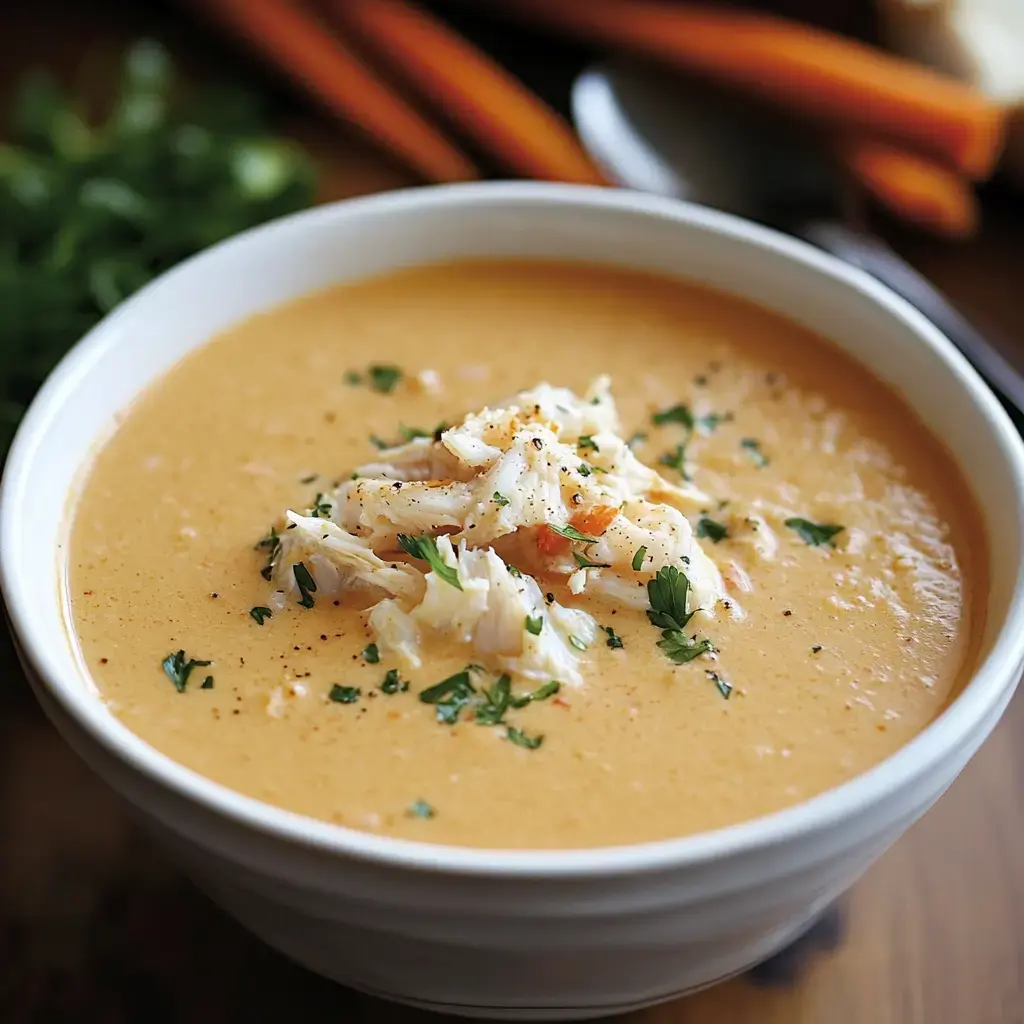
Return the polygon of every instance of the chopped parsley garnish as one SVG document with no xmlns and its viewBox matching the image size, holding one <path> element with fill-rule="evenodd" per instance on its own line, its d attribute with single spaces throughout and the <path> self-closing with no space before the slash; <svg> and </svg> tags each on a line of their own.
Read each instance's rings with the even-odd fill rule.
<svg viewBox="0 0 1024 1024">
<path fill-rule="evenodd" d="M 577 565 L 581 568 L 610 568 L 610 563 L 600 563 L 592 561 L 584 555 L 574 551 L 573 557 Z"/>
<path fill-rule="evenodd" d="M 370 643 L 363 649 L 362 656 L 365 662 L 369 664 L 377 664 L 380 659 L 379 649 L 376 643 Z"/>
<path fill-rule="evenodd" d="M 696 421 L 696 425 L 704 434 L 710 434 L 714 432 L 722 422 L 730 422 L 733 418 L 731 413 L 720 414 L 715 412 L 711 412 L 699 417 Z"/>
<path fill-rule="evenodd" d="M 203 683 L 201 684 L 200 689 L 206 690 L 214 688 L 214 680 L 212 675 L 207 675 L 204 679 Z"/>
<path fill-rule="evenodd" d="M 646 546 L 641 546 L 634 554 L 631 564 L 634 571 L 641 571 L 647 552 Z"/>
<path fill-rule="evenodd" d="M 570 525 L 560 526 L 555 524 L 547 523 L 548 528 L 557 534 L 571 540 L 586 543 L 596 543 L 600 538 L 584 534 Z"/>
<path fill-rule="evenodd" d="M 583 642 L 580 638 L 574 635 L 570 635 L 568 639 L 571 646 L 580 651 L 586 651 L 588 648 L 587 644 Z"/>
<path fill-rule="evenodd" d="M 678 443 L 674 450 L 663 454 L 659 458 L 659 463 L 669 468 L 675 469 L 682 474 L 684 478 L 688 478 L 685 465 L 686 457 L 686 445 L 683 443 Z"/>
<path fill-rule="evenodd" d="M 463 589 L 456 568 L 448 565 L 442 560 L 435 540 L 429 536 L 413 537 L 403 534 L 398 534 L 397 539 L 403 550 L 414 558 L 425 560 L 439 577 L 460 591 Z"/>
<path fill-rule="evenodd" d="M 336 703 L 347 704 L 356 703 L 361 696 L 361 689 L 358 687 L 333 684 L 328 694 L 329 700 Z"/>
<path fill-rule="evenodd" d="M 656 644 L 675 664 L 684 664 L 703 654 L 716 651 L 713 645 L 708 639 L 688 638 L 683 631 L 694 613 L 687 608 L 690 585 L 686 575 L 673 566 L 661 568 L 654 578 L 647 583 L 650 606 L 647 612 L 650 623 L 662 630 L 662 639 Z"/>
<path fill-rule="evenodd" d="M 525 629 L 532 635 L 540 635 L 543 629 L 544 621 L 542 614 L 534 616 L 527 616 L 525 619 Z"/>
<path fill-rule="evenodd" d="M 648 435 L 642 431 L 637 431 L 626 442 L 628 448 L 632 450 L 646 442 Z"/>
<path fill-rule="evenodd" d="M 510 504 L 510 500 L 499 492 L 495 491 L 492 496 L 492 501 L 500 507 L 505 507 Z"/>
<path fill-rule="evenodd" d="M 394 365 L 376 364 L 370 366 L 368 372 L 369 383 L 372 389 L 380 393 L 387 394 L 391 393 L 403 376 L 402 370 Z"/>
<path fill-rule="evenodd" d="M 729 537 L 728 530 L 726 526 L 706 516 L 701 516 L 698 521 L 696 536 L 699 538 L 707 538 L 716 544 Z"/>
<path fill-rule="evenodd" d="M 507 566 L 507 570 L 510 576 L 514 578 L 521 578 L 522 574 L 520 570 L 513 564 L 509 563 Z"/>
<path fill-rule="evenodd" d="M 263 625 L 265 620 L 272 617 L 272 612 L 270 608 L 263 606 L 255 606 L 250 611 L 250 616 L 255 620 L 258 625 Z"/>
<path fill-rule="evenodd" d="M 436 815 L 436 811 L 431 805 L 422 799 L 418 799 L 411 804 L 406 813 L 408 817 L 424 819 L 433 819 Z"/>
<path fill-rule="evenodd" d="M 280 547 L 280 538 L 274 526 L 272 526 L 267 536 L 258 541 L 253 547 L 257 550 L 268 550 L 268 561 L 265 567 L 261 571 L 261 575 L 265 580 L 269 581 L 272 575 L 274 562 Z"/>
<path fill-rule="evenodd" d="M 372 445 L 379 450 L 384 450 L 392 447 L 391 443 L 374 434 L 370 434 L 369 439 Z"/>
<path fill-rule="evenodd" d="M 607 634 L 608 638 L 606 642 L 607 647 L 614 649 L 623 649 L 624 645 L 622 640 L 616 633 L 612 627 L 608 626 L 600 626 L 599 628 Z"/>
<path fill-rule="evenodd" d="M 313 517 L 328 519 L 331 517 L 332 505 L 323 493 L 317 493 L 310 515 Z"/>
<path fill-rule="evenodd" d="M 593 439 L 591 435 L 582 435 L 578 438 L 577 445 L 578 449 L 582 451 L 590 450 L 596 452 L 600 451 L 599 447 Z"/>
<path fill-rule="evenodd" d="M 516 745 L 527 749 L 534 750 L 538 748 L 542 745 L 544 737 L 541 735 L 530 736 L 521 730 L 509 725 L 506 729 L 505 738 Z"/>
<path fill-rule="evenodd" d="M 749 457 L 756 467 L 763 468 L 769 464 L 769 460 L 762 450 L 760 442 L 756 439 L 752 438 L 745 438 L 741 440 L 740 445 L 747 453 Z"/>
<path fill-rule="evenodd" d="M 314 473 L 300 479 L 300 483 L 304 485 L 310 484 L 314 482 L 319 478 L 319 474 Z"/>
<path fill-rule="evenodd" d="M 662 635 L 663 639 L 657 642 L 657 646 L 664 651 L 669 658 L 677 664 L 685 664 L 705 653 L 714 652 L 715 648 L 708 639 L 687 638 L 681 631 L 673 630 L 665 630 Z"/>
<path fill-rule="evenodd" d="M 845 527 L 837 524 L 818 524 L 801 517 L 793 517 L 785 520 L 785 525 L 797 533 L 804 542 L 811 546 L 834 546 L 833 538 L 839 533 L 844 531 Z"/>
<path fill-rule="evenodd" d="M 714 682 L 717 689 L 724 699 L 728 700 L 733 690 L 733 685 L 723 678 L 716 672 L 710 670 L 705 673 L 709 679 Z"/>
<path fill-rule="evenodd" d="M 384 679 L 380 685 L 380 689 L 384 694 L 392 695 L 401 692 L 406 692 L 409 688 L 409 683 L 400 679 L 399 671 L 396 669 L 391 669 L 386 672 Z"/>
<path fill-rule="evenodd" d="M 581 463 L 578 467 L 578 472 L 584 477 L 589 477 L 593 471 L 591 467 L 584 463 Z"/>
<path fill-rule="evenodd" d="M 511 680 L 507 674 L 502 674 L 492 687 L 481 689 L 481 702 L 474 708 L 474 716 L 476 723 L 482 726 L 492 726 L 501 723 L 506 712 L 510 708 L 511 694 Z"/>
<path fill-rule="evenodd" d="M 317 588 L 316 582 L 303 562 L 298 562 L 293 567 L 293 575 L 301 596 L 298 604 L 303 607 L 311 609 L 314 605 L 312 594 L 316 592 Z"/>
<path fill-rule="evenodd" d="M 419 693 L 419 700 L 424 703 L 435 705 L 437 710 L 437 718 L 440 723 L 452 725 L 457 721 L 461 711 L 469 702 L 476 691 L 471 679 L 471 669 L 467 668 L 424 690 Z"/>
<path fill-rule="evenodd" d="M 178 693 L 185 692 L 190 674 L 197 667 L 206 667 L 212 664 L 210 660 L 187 659 L 183 649 L 166 656 L 161 663 L 164 671 L 173 684 Z M 208 688 L 212 688 L 212 677 L 209 677 L 211 681 Z"/>
<path fill-rule="evenodd" d="M 404 441 L 408 442 L 420 438 L 429 438 L 433 439 L 433 431 L 427 431 L 417 427 L 409 427 L 399 424 L 399 434 Z"/>
<path fill-rule="evenodd" d="M 686 404 L 678 404 L 653 414 L 651 418 L 653 424 L 659 426 L 672 423 L 681 425 L 688 429 L 692 429 L 694 425 L 694 419 L 691 411 Z"/>
<path fill-rule="evenodd" d="M 543 701 L 557 694 L 561 687 L 560 682 L 553 680 L 540 687 L 536 690 L 518 697 L 513 697 L 510 702 L 512 707 L 518 709 L 526 706 L 531 703 Z"/>
</svg>

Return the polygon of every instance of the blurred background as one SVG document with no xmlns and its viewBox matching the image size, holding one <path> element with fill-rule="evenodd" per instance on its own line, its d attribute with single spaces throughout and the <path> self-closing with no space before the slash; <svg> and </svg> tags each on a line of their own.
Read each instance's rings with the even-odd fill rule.
<svg viewBox="0 0 1024 1024">
<path fill-rule="evenodd" d="M 670 0 L 97 0 L 36 0 L 0 7 L 0 446 L 4 451 L 41 378 L 90 325 L 162 270 L 220 238 L 312 203 L 429 182 L 516 176 L 650 189 L 738 212 L 855 257 L 887 260 L 942 293 L 1017 368 L 1024 363 L 1024 7 L 1022 0 L 802 0 L 698 5 Z M 221 915 L 138 833 L 114 797 L 92 779 L 44 720 L 21 676 L 4 632 L 0 651 L 0 1021 L 252 1021 L 335 1012 L 355 1021 L 427 1018 L 332 986 L 286 963 Z M 1024 1020 L 1024 711 L 1018 698 L 988 745 L 940 804 L 796 947 L 744 978 L 634 1018 L 683 1024 L 1010 1024 Z"/>
</svg>

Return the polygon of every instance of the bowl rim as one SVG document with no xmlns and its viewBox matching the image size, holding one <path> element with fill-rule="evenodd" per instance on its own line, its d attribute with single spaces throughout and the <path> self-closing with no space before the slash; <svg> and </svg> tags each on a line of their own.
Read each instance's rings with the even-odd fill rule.
<svg viewBox="0 0 1024 1024">
<path fill-rule="evenodd" d="M 921 732 L 887 759 L 840 785 L 790 807 L 711 831 L 642 843 L 574 849 L 499 849 L 453 846 L 382 836 L 324 822 L 248 797 L 182 766 L 146 743 L 104 707 L 98 695 L 62 676 L 51 653 L 54 638 L 37 622 L 14 556 L 21 519 L 29 507 L 28 482 L 35 448 L 59 417 L 60 397 L 80 384 L 79 378 L 115 339 L 120 319 L 151 301 L 168 280 L 214 266 L 224 254 L 274 236 L 282 243 L 309 230 L 341 225 L 354 212 L 396 217 L 410 209 L 537 205 L 571 206 L 582 212 L 613 209 L 702 228 L 752 246 L 836 280 L 867 298 L 912 330 L 919 343 L 952 372 L 984 417 L 1018 495 L 1018 519 L 1024 523 L 1024 444 L 998 401 L 962 355 L 923 315 L 871 276 L 798 239 L 726 213 L 676 199 L 591 186 L 512 181 L 415 187 L 322 204 L 245 231 L 190 257 L 154 280 L 93 327 L 63 358 L 35 397 L 17 432 L 0 483 L 0 587 L 20 651 L 48 693 L 82 730 L 108 753 L 159 786 L 240 827 L 311 850 L 390 867 L 467 876 L 553 878 L 619 875 L 695 866 L 775 846 L 838 825 L 929 772 L 986 720 L 1016 683 L 1024 657 L 1024 565 L 1019 565 L 1004 623 L 989 652 L 955 700 Z"/>
</svg>

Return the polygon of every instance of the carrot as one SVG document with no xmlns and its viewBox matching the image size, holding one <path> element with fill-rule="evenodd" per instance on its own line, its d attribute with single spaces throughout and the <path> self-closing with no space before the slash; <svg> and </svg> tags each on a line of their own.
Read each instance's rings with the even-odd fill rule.
<svg viewBox="0 0 1024 1024">
<path fill-rule="evenodd" d="M 618 514 L 618 508 L 611 506 L 598 505 L 589 509 L 576 512 L 570 519 L 570 527 L 589 537 L 599 537 L 605 533 Z M 539 552 L 543 555 L 554 556 L 567 554 L 571 548 L 572 540 L 556 532 L 548 525 L 543 525 L 537 530 L 536 541 Z"/>
<path fill-rule="evenodd" d="M 968 183 L 955 173 L 920 156 L 873 139 L 847 138 L 836 144 L 838 155 L 851 176 L 878 203 L 896 216 L 941 235 L 956 238 L 968 238 L 976 232 L 980 217 L 978 200 Z"/>
<path fill-rule="evenodd" d="M 565 34 L 645 54 L 727 84 L 748 89 L 766 100 L 837 125 L 888 135 L 934 156 L 969 178 L 982 181 L 993 173 L 1004 142 L 1006 113 L 968 85 L 853 40 L 789 20 L 756 12 L 694 4 L 672 4 L 640 0 L 502 0 L 481 6 Z"/>
<path fill-rule="evenodd" d="M 570 540 L 555 532 L 546 524 L 537 529 L 536 540 L 538 551 L 544 556 L 555 556 L 567 554 L 571 548 Z"/>
<path fill-rule="evenodd" d="M 577 512 L 571 517 L 570 522 L 573 528 L 588 536 L 599 537 L 605 533 L 618 514 L 618 508 L 611 506 L 597 505 L 590 509 Z"/>
<path fill-rule="evenodd" d="M 508 170 L 527 177 L 590 184 L 607 183 L 579 144 L 570 127 L 550 108 L 509 73 L 431 14 L 404 0 L 331 0 L 331 12 L 341 26 L 386 61 L 414 88 L 463 129 L 474 142 Z"/>
<path fill-rule="evenodd" d="M 299 83 L 333 113 L 352 122 L 430 182 L 467 181 L 479 177 L 475 166 L 437 129 L 432 126 L 366 66 L 355 54 L 293 0 L 190 0 L 195 8 L 252 45 L 262 56 Z"/>
</svg>

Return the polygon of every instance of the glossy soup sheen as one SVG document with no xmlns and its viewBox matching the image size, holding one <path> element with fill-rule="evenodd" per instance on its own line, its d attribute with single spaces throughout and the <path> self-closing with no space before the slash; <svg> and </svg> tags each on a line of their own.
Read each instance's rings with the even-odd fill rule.
<svg viewBox="0 0 1024 1024">
<path fill-rule="evenodd" d="M 942 711 L 969 665 L 980 626 L 985 538 L 960 476 L 945 451 L 892 392 L 822 339 L 753 305 L 672 280 L 578 265 L 480 262 L 421 268 L 316 294 L 244 322 L 186 358 L 132 406 L 95 461 L 73 520 L 70 569 L 73 628 L 101 693 L 130 729 L 179 763 L 245 794 L 326 821 L 393 836 L 488 847 L 581 847 L 677 837 L 774 811 L 836 786 L 896 751 Z M 315 493 L 372 456 L 371 434 L 393 439 L 402 425 L 428 428 L 545 380 L 582 392 L 598 373 L 610 373 L 625 433 L 646 432 L 639 456 L 653 464 L 680 441 L 678 425 L 651 426 L 651 412 L 681 402 L 726 419 L 690 445 L 697 483 L 717 500 L 707 514 L 728 527 L 729 538 L 703 544 L 721 566 L 733 560 L 750 573 L 755 590 L 739 596 L 747 618 L 720 616 L 704 630 L 720 650 L 719 661 L 675 666 L 654 646 L 658 636 L 641 611 L 605 608 L 546 583 L 563 604 L 582 603 L 623 640 L 619 650 L 601 640 L 589 651 L 586 685 L 515 713 L 515 724 L 545 740 L 536 750 L 520 747 L 471 720 L 444 726 L 417 693 L 474 660 L 471 651 L 435 644 L 423 669 L 400 675 L 410 688 L 390 695 L 378 689 L 393 661 L 367 664 L 365 612 L 322 600 L 310 611 L 293 605 L 259 626 L 249 611 L 267 601 L 263 554 L 252 547 L 285 508 L 307 508 Z M 813 547 L 780 525 L 775 559 L 756 557 L 752 503 L 846 526 L 839 548 Z M 388 395 L 345 379 L 373 362 L 438 373 L 444 389 L 436 396 L 402 382 Z M 161 669 L 163 657 L 179 649 L 213 665 L 194 669 L 187 691 L 179 694 Z M 353 704 L 328 700 L 334 685 L 361 688 Z"/>
</svg>

